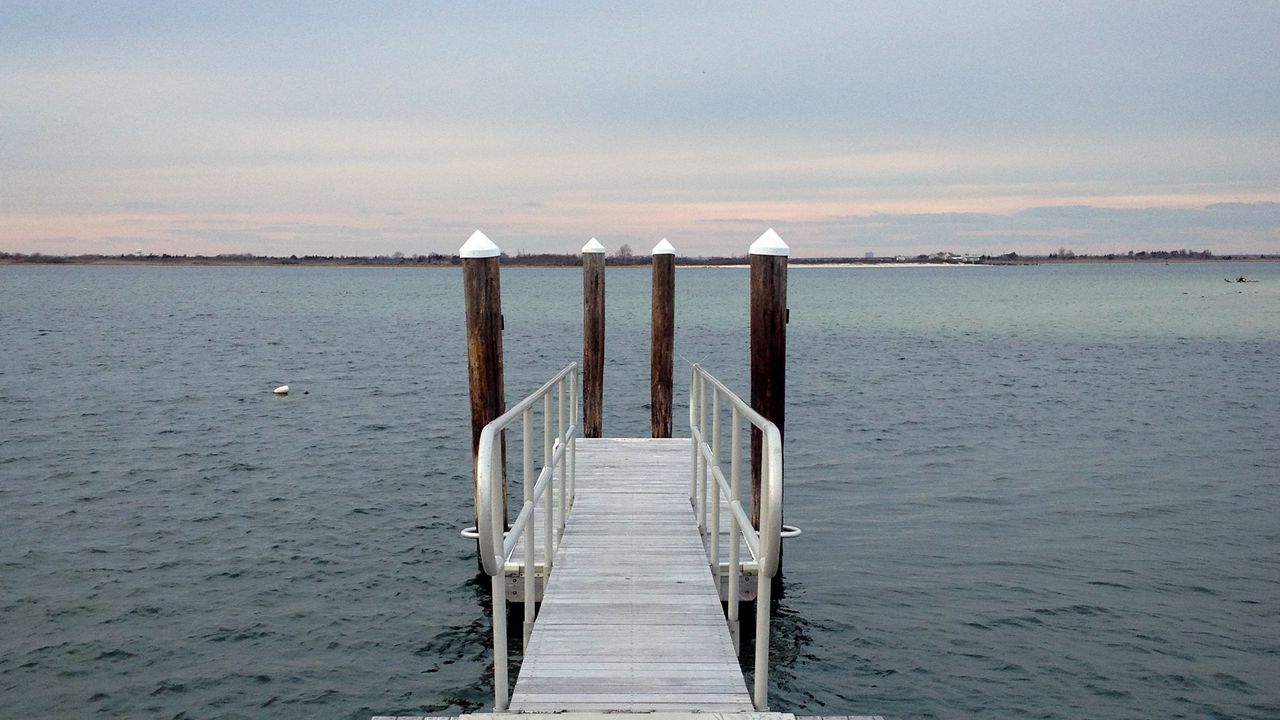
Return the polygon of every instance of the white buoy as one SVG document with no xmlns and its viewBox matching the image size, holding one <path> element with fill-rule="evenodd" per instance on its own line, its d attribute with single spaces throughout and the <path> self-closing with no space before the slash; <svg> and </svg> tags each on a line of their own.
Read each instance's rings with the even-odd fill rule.
<svg viewBox="0 0 1280 720">
<path fill-rule="evenodd" d="M 287 395 L 289 392 L 289 385 L 283 385 L 274 389 L 273 392 L 278 395 Z"/>
</svg>

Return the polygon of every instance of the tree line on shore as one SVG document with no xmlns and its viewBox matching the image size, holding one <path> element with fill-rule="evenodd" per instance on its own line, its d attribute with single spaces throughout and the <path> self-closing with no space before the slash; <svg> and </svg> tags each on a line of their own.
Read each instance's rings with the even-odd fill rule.
<svg viewBox="0 0 1280 720">
<path fill-rule="evenodd" d="M 448 267 L 462 264 L 459 256 L 436 253 L 408 255 L 399 251 L 388 255 L 361 256 L 317 255 L 263 256 L 246 253 L 220 254 L 212 256 L 132 253 L 115 255 L 93 254 L 69 255 L 31 254 L 0 252 L 0 264 L 127 264 L 174 265 L 389 266 Z M 981 264 L 1012 264 L 1120 261 L 1168 261 L 1172 260 L 1213 261 L 1280 259 L 1280 255 L 1236 254 L 1219 256 L 1209 251 L 1169 250 L 1147 250 L 1095 255 L 1081 254 L 1062 248 L 1047 255 L 1023 255 L 1013 252 L 996 255 L 959 256 L 948 252 L 910 256 L 876 257 L 794 257 L 789 260 L 792 265 L 923 263 L 928 264 L 953 264 L 961 262 Z M 569 267 L 581 265 L 581 256 L 577 254 L 535 253 L 519 252 L 515 255 L 501 254 L 503 265 L 541 267 Z M 749 262 L 748 256 L 676 256 L 676 264 L 686 266 L 744 265 Z M 634 254 L 625 243 L 608 260 L 612 266 L 643 266 L 651 264 L 651 256 Z"/>
</svg>

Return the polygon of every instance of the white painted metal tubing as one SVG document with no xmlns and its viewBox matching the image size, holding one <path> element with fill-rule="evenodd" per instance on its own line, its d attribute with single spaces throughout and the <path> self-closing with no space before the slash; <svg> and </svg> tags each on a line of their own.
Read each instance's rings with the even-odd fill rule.
<svg viewBox="0 0 1280 720">
<path fill-rule="evenodd" d="M 568 469 L 568 508 L 571 510 L 576 489 L 576 442 L 579 424 L 578 383 L 578 375 L 576 371 L 568 376 L 569 387 L 569 395 L 570 421 L 569 426 L 561 436 L 568 438 L 569 449 L 567 465 Z M 562 517 L 562 530 L 567 519 Z"/>
<path fill-rule="evenodd" d="M 566 481 L 568 468 L 566 462 L 559 462 L 558 466 L 560 471 L 559 486 L 559 513 L 557 529 L 562 535 L 566 525 L 567 515 Z M 558 444 L 564 435 L 567 422 L 566 411 L 566 382 L 562 379 L 557 385 L 556 395 L 557 399 L 557 429 L 556 440 Z"/>
<path fill-rule="evenodd" d="M 749 514 L 738 497 L 730 497 L 728 505 L 732 515 L 739 525 L 739 532 L 753 560 L 759 561 L 761 550 L 760 540 L 755 532 L 742 532 L 742 527 L 751 528 Z M 723 489 L 726 495 L 730 492 L 728 483 L 719 467 L 715 467 L 711 469 L 717 485 Z"/>
<path fill-rule="evenodd" d="M 578 364 L 573 362 L 540 388 L 487 425 L 482 431 L 479 444 L 477 465 L 478 527 L 481 559 L 485 573 L 491 576 L 503 573 L 503 565 L 496 560 L 498 549 L 502 544 L 502 523 L 500 519 L 495 523 L 491 513 L 482 512 L 486 509 L 492 509 L 495 502 L 501 502 L 501 467 L 495 464 L 495 457 L 500 458 L 501 453 L 499 443 L 500 433 L 522 416 L 523 412 L 539 400 L 562 378 L 568 375 L 578 376 Z M 577 427 L 571 427 L 566 432 L 568 438 L 576 437 Z M 510 553 L 503 553 L 506 558 Z"/>
<path fill-rule="evenodd" d="M 696 510 L 695 496 L 696 498 L 698 450 L 701 441 L 700 434 L 700 427 L 697 422 L 697 408 L 694 400 L 697 396 L 698 380 L 698 373 L 692 373 L 690 387 L 689 420 L 691 439 L 691 474 L 689 495 L 691 502 Z"/>
<path fill-rule="evenodd" d="M 502 469 L 502 455 L 500 451 L 485 454 L 482 446 L 480 461 L 477 465 L 479 476 L 484 477 L 486 468 L 490 478 L 495 478 L 498 486 L 497 492 L 491 492 L 489 502 L 481 507 L 478 516 L 482 547 L 489 540 L 490 553 L 482 553 L 482 559 L 491 561 L 499 570 L 497 574 L 491 573 L 492 613 L 492 622 L 494 633 L 495 711 L 500 706 L 505 709 L 509 696 L 509 686 L 507 673 L 506 604 L 504 579 L 501 573 L 503 559 L 491 554 L 493 545 L 501 546 L 504 498 L 501 489 Z M 494 432 L 490 440 L 490 448 L 500 442 L 500 433 Z M 482 489 L 491 485 L 492 481 L 481 484 Z M 487 425 L 482 434 L 482 443 L 484 433 L 490 431 Z M 495 503 L 492 495 L 498 495 Z M 488 517 L 488 527 L 484 526 Z"/>
<path fill-rule="evenodd" d="M 501 712 L 507 708 L 510 696 L 507 666 L 506 617 L 506 600 L 503 575 L 493 575 L 491 579 L 492 611 L 492 620 L 494 640 L 495 712 Z"/>
<path fill-rule="evenodd" d="M 754 672 L 753 703 L 758 712 L 768 711 L 769 631 L 772 582 L 771 578 L 762 574 L 757 576 L 757 593 L 756 634 L 754 658 Z"/>
<path fill-rule="evenodd" d="M 535 605 L 530 600 L 535 594 L 534 574 L 536 555 L 534 551 L 534 540 L 536 529 L 536 519 L 532 511 L 534 498 L 533 460 L 531 451 L 533 420 L 533 408 L 528 408 L 523 412 L 522 435 L 523 477 L 522 483 L 524 506 L 529 512 L 529 518 L 526 525 L 525 537 L 524 580 L 525 595 L 522 642 L 522 649 L 527 651 L 535 618 L 534 613 Z"/>
<path fill-rule="evenodd" d="M 554 468 L 556 463 L 554 459 L 552 433 L 552 396 L 550 392 L 543 397 L 543 414 L 544 422 L 543 447 L 544 467 L 548 473 L 548 480 L 552 481 L 554 477 Z M 555 523 L 553 511 L 554 492 L 545 492 L 544 522 L 544 561 L 549 576 L 553 562 Z M 530 597 L 526 595 L 526 605 L 532 605 L 533 601 Z M 531 544 L 533 540 L 532 533 L 530 539 Z"/>
<path fill-rule="evenodd" d="M 699 451 L 698 474 L 698 528 L 707 528 L 707 458 Z M 702 436 L 707 430 L 707 383 L 698 383 L 698 435 Z M 703 437 L 698 437 L 699 446 L 704 446 L 707 440 Z M 719 533 L 719 528 L 715 531 Z"/>
<path fill-rule="evenodd" d="M 717 587 L 719 587 L 719 564 L 720 506 L 721 488 L 724 483 L 719 481 L 711 483 L 711 512 L 710 556 L 717 574 Z M 720 394 L 714 393 L 712 400 L 712 434 L 710 452 L 708 460 L 713 477 L 720 475 L 721 414 L 720 409 Z M 737 541 L 736 536 L 730 539 L 732 543 Z"/>
<path fill-rule="evenodd" d="M 518 545 L 520 533 L 526 530 L 529 523 L 533 522 L 534 502 L 530 500 L 512 522 L 510 529 L 505 535 L 502 546 L 502 553 L 499 559 L 504 563 L 510 559 Z M 564 446 L 557 444 L 551 460 L 552 465 L 543 468 L 533 486 L 535 498 L 550 497 L 546 491 L 554 476 L 553 465 L 562 461 L 565 454 Z"/>
<path fill-rule="evenodd" d="M 747 564 L 740 561 L 737 550 L 740 537 L 753 555 L 757 569 L 757 599 L 753 702 L 757 711 L 767 711 L 768 655 L 772 581 L 780 563 L 783 471 L 780 433 L 775 425 L 764 418 L 715 378 L 695 363 L 691 370 L 690 395 L 690 422 L 694 448 L 695 471 L 690 496 L 701 528 L 707 528 L 707 481 L 713 482 L 717 494 L 728 495 L 731 514 L 730 557 L 730 584 L 729 623 L 737 645 L 737 582 Z M 742 437 L 740 427 L 742 417 L 760 430 L 763 436 L 759 529 L 754 529 L 739 497 Z M 720 467 L 720 397 L 728 401 L 733 414 L 731 478 L 726 479 Z M 718 554 L 719 502 L 715 502 L 711 520 L 713 538 L 709 543 L 710 559 L 718 574 L 720 565 Z M 712 395 L 713 429 L 708 443 L 706 418 L 708 389 Z"/>
<path fill-rule="evenodd" d="M 735 653 L 740 653 L 741 638 L 739 598 L 740 574 L 739 569 L 739 545 L 737 541 L 742 525 L 736 513 L 731 512 L 730 524 L 729 568 L 728 601 L 729 599 L 728 617 Z M 741 416 L 734 407 L 732 414 L 731 429 L 731 444 L 730 497 L 737 501 L 740 495 L 741 455 Z"/>
<path fill-rule="evenodd" d="M 701 381 L 710 384 L 714 392 L 723 394 L 737 411 L 763 433 L 763 445 L 761 477 L 761 513 L 759 534 L 762 554 L 767 556 L 773 555 L 771 564 L 762 558 L 761 572 L 771 578 L 777 571 L 781 529 L 783 469 L 781 446 L 781 435 L 776 426 L 751 408 L 748 404 L 700 366 L 695 364 L 690 372 L 701 375 Z"/>
<path fill-rule="evenodd" d="M 482 567 L 491 578 L 494 663 L 494 709 L 499 712 L 508 708 L 510 695 L 507 662 L 505 572 L 523 531 L 525 538 L 525 554 L 523 560 L 525 599 L 524 645 L 528 645 L 534 620 L 536 557 L 536 524 L 534 508 L 538 500 L 545 497 L 545 572 L 549 575 L 554 554 L 556 520 L 553 505 L 554 492 L 547 492 L 559 469 L 562 510 L 559 522 L 564 523 L 564 506 L 572 507 L 574 480 L 574 450 L 578 433 L 578 365 L 573 362 L 536 391 L 485 426 L 481 434 L 476 465 L 477 529 Z M 504 503 L 501 440 L 503 431 L 518 421 L 522 423 L 523 483 L 524 504 L 504 538 Z M 542 399 L 543 445 L 543 466 L 534 481 L 532 451 L 535 417 L 534 406 Z M 565 427 L 564 392 L 566 381 L 569 387 L 570 423 Z M 558 395 L 561 405 L 557 414 L 552 414 L 552 392 Z"/>
</svg>

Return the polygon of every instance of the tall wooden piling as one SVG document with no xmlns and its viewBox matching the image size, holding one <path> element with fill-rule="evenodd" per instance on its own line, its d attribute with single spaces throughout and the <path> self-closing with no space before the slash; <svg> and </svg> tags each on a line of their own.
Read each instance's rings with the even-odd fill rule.
<svg viewBox="0 0 1280 720">
<path fill-rule="evenodd" d="M 674 247 L 664 238 L 652 250 L 653 264 L 651 326 L 651 438 L 670 438 L 672 430 L 673 360 L 675 305 L 674 294 L 675 286 Z"/>
<path fill-rule="evenodd" d="M 589 438 L 603 437 L 602 424 L 604 377 L 605 322 L 605 248 L 593 237 L 582 249 L 584 305 L 583 362 L 583 436 Z"/>
<path fill-rule="evenodd" d="M 500 279 L 499 275 L 500 249 L 478 229 L 458 251 L 462 261 L 468 342 L 468 360 L 472 437 L 473 491 L 477 496 L 475 504 L 478 508 L 478 469 L 476 465 L 480 437 L 484 427 L 505 412 Z M 505 435 L 503 441 L 503 497 L 507 497 L 505 469 Z M 504 525 L 508 516 L 504 499 Z"/>
<path fill-rule="evenodd" d="M 751 407 L 766 419 L 774 423 L 785 437 L 785 411 L 786 339 L 787 309 L 787 263 L 789 248 L 771 227 L 750 246 L 750 301 Z M 760 513 L 760 474 L 762 454 L 762 433 L 752 428 L 752 522 L 758 529 Z"/>
</svg>

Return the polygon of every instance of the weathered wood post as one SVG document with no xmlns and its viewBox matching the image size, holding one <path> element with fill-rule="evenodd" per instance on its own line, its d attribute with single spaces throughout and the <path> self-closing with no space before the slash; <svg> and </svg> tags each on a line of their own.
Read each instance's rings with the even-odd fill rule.
<svg viewBox="0 0 1280 720">
<path fill-rule="evenodd" d="M 485 426 L 505 412 L 502 333 L 503 326 L 499 273 L 500 249 L 478 229 L 458 251 L 462 261 L 468 341 L 468 362 L 472 436 L 473 492 L 478 505 L 478 473 L 477 460 L 480 436 Z M 503 522 L 507 522 L 505 460 L 505 434 L 503 440 Z"/>
<path fill-rule="evenodd" d="M 653 270 L 652 283 L 651 334 L 651 438 L 670 438 L 672 429 L 673 362 L 675 304 L 674 292 L 675 288 L 675 248 L 664 238 L 652 250 Z"/>
<path fill-rule="evenodd" d="M 766 419 L 774 423 L 784 436 L 785 406 L 787 296 L 787 261 L 790 249 L 771 227 L 750 246 L 750 303 L 751 407 Z M 761 483 L 762 433 L 752 428 L 752 523 L 759 528 Z"/>
<path fill-rule="evenodd" d="M 582 249 L 584 304 L 583 363 L 583 401 L 584 415 L 583 436 L 589 438 L 602 438 L 602 423 L 604 375 L 605 319 L 605 247 L 593 237 Z"/>
</svg>

